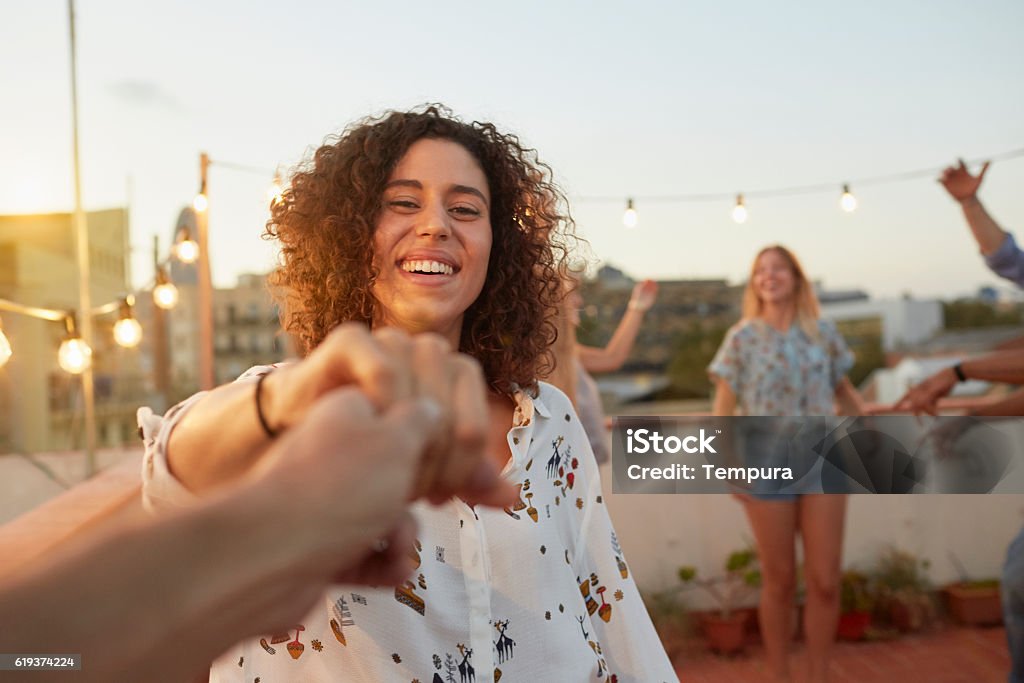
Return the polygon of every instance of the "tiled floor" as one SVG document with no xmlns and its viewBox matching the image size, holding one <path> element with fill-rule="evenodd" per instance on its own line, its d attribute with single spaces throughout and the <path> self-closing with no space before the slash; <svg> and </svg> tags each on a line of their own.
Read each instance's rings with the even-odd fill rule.
<svg viewBox="0 0 1024 683">
<path fill-rule="evenodd" d="M 1005 683 L 1010 668 L 1004 628 L 976 628 L 944 627 L 924 634 L 906 635 L 891 641 L 837 644 L 831 666 L 832 682 L 839 683 Z M 730 658 L 714 656 L 699 646 L 689 647 L 674 660 L 682 683 L 754 683 L 771 681 L 765 669 L 761 643 L 750 643 L 744 654 Z M 796 644 L 794 654 L 797 659 L 803 654 L 803 644 Z"/>
</svg>

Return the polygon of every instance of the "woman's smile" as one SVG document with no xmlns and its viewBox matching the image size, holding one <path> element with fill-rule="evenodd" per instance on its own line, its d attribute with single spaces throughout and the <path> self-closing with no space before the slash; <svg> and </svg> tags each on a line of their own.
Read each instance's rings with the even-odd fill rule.
<svg viewBox="0 0 1024 683">
<path fill-rule="evenodd" d="M 489 210 L 490 199 L 488 182 L 478 162 L 463 146 L 449 140 L 425 138 L 414 143 L 396 165 L 386 185 L 374 235 L 375 259 L 379 273 L 372 290 L 380 308 L 373 323 L 396 326 L 412 333 L 429 331 L 444 335 L 457 347 L 464 315 L 483 290 L 491 250 L 492 232 Z M 385 262 L 393 267 L 381 267 Z"/>
</svg>

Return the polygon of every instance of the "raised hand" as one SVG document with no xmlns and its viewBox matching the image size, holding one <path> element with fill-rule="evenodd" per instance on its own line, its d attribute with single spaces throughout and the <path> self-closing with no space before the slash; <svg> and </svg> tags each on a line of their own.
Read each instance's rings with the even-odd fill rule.
<svg viewBox="0 0 1024 683">
<path fill-rule="evenodd" d="M 652 280 L 648 279 L 636 284 L 633 289 L 629 304 L 630 308 L 638 309 L 645 312 L 651 308 L 655 302 L 658 289 L 657 283 Z"/>
<path fill-rule="evenodd" d="M 958 159 L 958 165 L 945 168 L 938 180 L 952 197 L 959 202 L 964 202 L 974 198 L 982 182 L 990 163 L 986 161 L 982 166 L 980 171 L 976 176 L 971 174 L 962 159 Z"/>
</svg>

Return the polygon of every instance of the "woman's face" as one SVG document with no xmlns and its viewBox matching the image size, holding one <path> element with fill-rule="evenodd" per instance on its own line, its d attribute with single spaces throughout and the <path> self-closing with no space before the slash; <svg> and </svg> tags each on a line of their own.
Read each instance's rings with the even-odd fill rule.
<svg viewBox="0 0 1024 683">
<path fill-rule="evenodd" d="M 759 257 L 755 266 L 753 278 L 754 289 L 758 296 L 765 305 L 784 305 L 792 302 L 794 297 L 796 285 L 796 278 L 791 266 L 784 256 L 775 250 L 769 250 Z"/>
<path fill-rule="evenodd" d="M 373 324 L 395 326 L 412 333 L 429 331 L 442 334 L 457 348 L 464 313 L 480 294 L 485 281 L 492 241 L 489 186 L 483 171 L 473 156 L 459 144 L 444 139 L 422 139 L 412 144 L 393 170 L 384 191 L 374 233 L 374 264 L 379 274 L 372 291 L 379 305 Z"/>
</svg>

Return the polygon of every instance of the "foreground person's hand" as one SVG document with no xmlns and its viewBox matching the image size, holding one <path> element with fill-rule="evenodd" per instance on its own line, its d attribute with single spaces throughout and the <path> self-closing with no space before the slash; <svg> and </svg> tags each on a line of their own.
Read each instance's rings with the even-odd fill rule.
<svg viewBox="0 0 1024 683">
<path fill-rule="evenodd" d="M 279 526 L 283 542 L 299 548 L 306 556 L 306 573 L 335 578 L 339 571 L 346 582 L 381 584 L 401 582 L 411 569 L 408 559 L 394 548 L 404 549 L 411 541 L 414 526 L 405 509 L 413 494 L 417 465 L 428 445 L 438 434 L 440 408 L 430 399 L 406 399 L 379 413 L 360 390 L 348 388 L 332 391 L 317 402 L 301 424 L 281 437 L 253 471 L 252 494 L 265 502 L 266 518 L 260 523 Z M 389 540 L 384 548 L 379 547 L 381 539 Z"/>
<path fill-rule="evenodd" d="M 952 368 L 947 368 L 940 371 L 908 390 L 895 405 L 896 410 L 902 412 L 911 412 L 916 416 L 923 412 L 932 415 L 936 415 L 938 400 L 948 395 L 956 384 L 958 378 Z"/>
<path fill-rule="evenodd" d="M 424 457 L 418 466 L 412 498 L 426 497 L 436 504 L 456 494 L 470 503 L 503 506 L 515 502 L 515 490 L 498 476 L 497 466 L 484 453 L 488 427 L 487 390 L 480 364 L 468 356 L 454 352 L 443 338 L 429 333 L 412 336 L 393 328 L 383 328 L 372 333 L 358 323 L 338 326 L 303 362 L 275 371 L 267 380 L 269 422 L 277 429 L 285 429 L 301 421 L 312 405 L 327 392 L 342 386 L 357 386 L 378 410 L 386 409 L 400 401 L 423 396 L 432 398 L 440 408 L 439 425 Z"/>
</svg>

